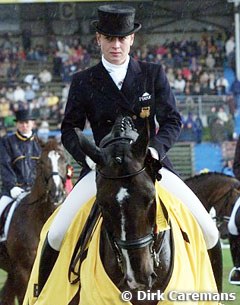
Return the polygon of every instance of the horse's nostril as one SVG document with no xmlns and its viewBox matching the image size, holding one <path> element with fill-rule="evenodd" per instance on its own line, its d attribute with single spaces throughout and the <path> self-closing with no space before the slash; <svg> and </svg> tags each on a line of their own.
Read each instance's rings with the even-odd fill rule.
<svg viewBox="0 0 240 305">
<path fill-rule="evenodd" d="M 132 282 L 133 279 L 128 275 L 126 273 L 125 277 L 125 281 L 128 282 Z"/>
</svg>

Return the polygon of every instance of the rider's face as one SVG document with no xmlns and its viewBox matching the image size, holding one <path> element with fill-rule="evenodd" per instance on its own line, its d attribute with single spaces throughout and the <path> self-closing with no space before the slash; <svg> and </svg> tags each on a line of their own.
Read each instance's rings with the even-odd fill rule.
<svg viewBox="0 0 240 305">
<path fill-rule="evenodd" d="M 131 47 L 134 41 L 134 34 L 129 35 L 124 37 L 118 37 L 106 36 L 102 34 L 97 33 L 96 36 L 98 44 L 101 48 L 102 53 L 105 59 L 109 62 L 116 65 L 119 65 L 124 63 L 130 51 L 130 47 Z"/>
<path fill-rule="evenodd" d="M 28 120 L 24 121 L 17 121 L 16 126 L 17 124 L 17 129 L 19 130 L 21 134 L 27 134 L 31 132 L 35 125 L 35 122 L 32 120 Z"/>
</svg>

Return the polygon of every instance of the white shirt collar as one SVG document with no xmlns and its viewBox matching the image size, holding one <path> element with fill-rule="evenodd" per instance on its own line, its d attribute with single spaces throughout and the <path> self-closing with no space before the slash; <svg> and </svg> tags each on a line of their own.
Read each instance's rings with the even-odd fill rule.
<svg viewBox="0 0 240 305">
<path fill-rule="evenodd" d="M 102 56 L 102 61 L 103 65 L 108 72 L 114 82 L 115 83 L 119 90 L 121 90 L 123 82 L 125 78 L 127 71 L 128 65 L 130 60 L 130 56 L 128 55 L 126 60 L 123 64 L 119 65 L 117 65 L 110 63 Z"/>
<path fill-rule="evenodd" d="M 109 73 L 113 71 L 120 70 L 118 69 L 123 69 L 127 70 L 130 59 L 130 56 L 128 55 L 125 62 L 124 63 L 120 65 L 116 65 L 109 62 L 105 59 L 103 55 L 102 56 L 102 61 L 103 65 Z"/>
</svg>

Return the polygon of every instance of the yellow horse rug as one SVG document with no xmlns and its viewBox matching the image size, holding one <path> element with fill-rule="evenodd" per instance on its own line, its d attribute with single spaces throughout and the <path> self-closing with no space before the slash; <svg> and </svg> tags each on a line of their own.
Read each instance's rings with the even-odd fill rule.
<svg viewBox="0 0 240 305">
<path fill-rule="evenodd" d="M 42 230 L 40 243 L 35 261 L 30 278 L 23 305 L 71 305 L 71 302 L 76 294 L 80 293 L 80 300 L 78 305 L 132 305 L 130 301 L 123 302 L 121 298 L 121 293 L 108 276 L 101 261 L 99 247 L 100 244 L 101 218 L 97 224 L 90 242 L 86 259 L 82 263 L 80 274 L 81 284 L 81 288 L 79 292 L 79 283 L 71 284 L 68 278 L 68 271 L 73 251 L 84 224 L 94 202 L 95 198 L 92 198 L 89 202 L 84 205 L 76 216 L 64 239 L 60 253 L 55 265 L 50 276 L 39 297 L 34 297 L 34 292 L 38 279 L 38 273 L 39 263 L 42 245 L 52 220 L 55 214 L 49 219 Z M 218 305 L 219 301 L 202 300 L 202 294 L 217 295 L 217 290 L 210 262 L 201 230 L 190 212 L 177 198 L 170 194 L 157 183 L 156 188 L 157 216 L 157 225 L 159 230 L 168 230 L 169 226 L 167 221 L 163 216 L 159 199 L 160 197 L 168 212 L 173 232 L 174 248 L 174 266 L 171 278 L 165 290 L 160 292 L 164 294 L 164 300 L 159 300 L 158 304 L 165 305 L 173 304 L 188 305 Z M 183 233 L 188 238 L 183 238 Z"/>
</svg>

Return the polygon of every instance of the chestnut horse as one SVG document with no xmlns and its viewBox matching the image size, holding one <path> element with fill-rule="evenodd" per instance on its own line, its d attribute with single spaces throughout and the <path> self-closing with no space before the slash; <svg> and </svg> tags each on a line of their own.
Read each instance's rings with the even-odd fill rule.
<svg viewBox="0 0 240 305">
<path fill-rule="evenodd" d="M 44 224 L 48 218 L 63 200 L 65 196 L 66 162 L 64 151 L 62 147 L 55 140 L 51 140 L 42 146 L 42 152 L 37 165 L 37 172 L 35 182 L 30 192 L 21 201 L 15 211 L 11 221 L 6 242 L 0 243 L 0 268 L 6 271 L 7 277 L 0 294 L 0 304 L 9 305 L 15 305 L 15 296 L 20 304 L 22 304 L 25 292 L 35 257 L 41 230 Z"/>
<path fill-rule="evenodd" d="M 231 214 L 234 205 L 236 201 L 240 195 L 240 181 L 234 177 L 226 175 L 221 173 L 213 172 L 208 172 L 210 173 L 205 173 L 191 177 L 185 180 L 185 182 L 193 191 L 198 197 L 208 212 L 214 207 L 216 214 L 215 219 L 222 239 L 228 238 L 228 231 L 227 224 Z"/>
</svg>

